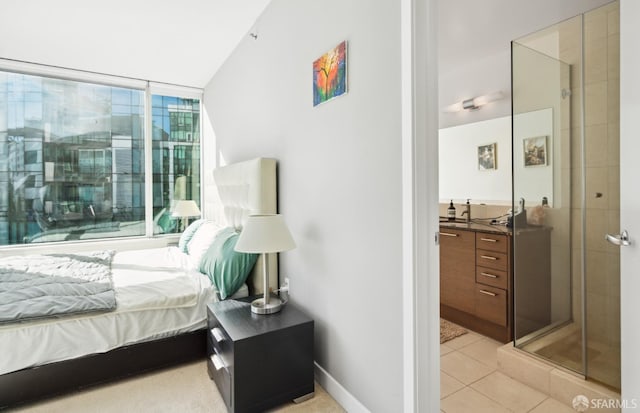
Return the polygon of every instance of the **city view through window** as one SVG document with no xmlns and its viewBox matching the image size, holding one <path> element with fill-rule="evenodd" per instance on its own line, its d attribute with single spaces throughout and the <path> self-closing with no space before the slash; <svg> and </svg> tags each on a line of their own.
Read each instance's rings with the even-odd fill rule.
<svg viewBox="0 0 640 413">
<path fill-rule="evenodd" d="M 106 238 L 145 235 L 145 189 L 148 184 L 152 187 L 153 234 L 160 234 L 180 231 L 179 218 L 172 216 L 172 207 L 177 200 L 191 199 L 200 205 L 200 155 L 199 100 L 157 95 L 151 96 L 152 129 L 149 143 L 145 143 L 145 91 L 8 72 L 0 72 L 0 245 Z M 145 144 L 152 146 L 152 176 L 145 177 Z"/>
</svg>

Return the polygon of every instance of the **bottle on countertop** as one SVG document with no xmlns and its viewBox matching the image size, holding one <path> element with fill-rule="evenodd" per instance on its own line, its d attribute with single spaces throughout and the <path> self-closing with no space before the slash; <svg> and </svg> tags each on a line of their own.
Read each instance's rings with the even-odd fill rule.
<svg viewBox="0 0 640 413">
<path fill-rule="evenodd" d="M 449 221 L 455 221 L 456 217 L 456 211 L 454 206 L 452 200 L 451 200 L 450 204 L 447 210 L 447 216 Z"/>
</svg>

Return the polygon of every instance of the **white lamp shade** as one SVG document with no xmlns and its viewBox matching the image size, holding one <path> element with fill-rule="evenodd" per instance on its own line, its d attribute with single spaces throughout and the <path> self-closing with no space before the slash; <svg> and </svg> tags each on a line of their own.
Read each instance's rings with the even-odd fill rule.
<svg viewBox="0 0 640 413">
<path fill-rule="evenodd" d="M 253 215 L 249 216 L 236 243 L 235 250 L 240 252 L 255 253 L 273 253 L 290 250 L 297 247 L 281 215 L 274 214 L 272 215 Z"/>
<path fill-rule="evenodd" d="M 172 210 L 172 217 L 181 217 L 183 218 L 199 216 L 202 215 L 195 201 L 191 200 L 178 200 L 174 206 Z"/>
</svg>

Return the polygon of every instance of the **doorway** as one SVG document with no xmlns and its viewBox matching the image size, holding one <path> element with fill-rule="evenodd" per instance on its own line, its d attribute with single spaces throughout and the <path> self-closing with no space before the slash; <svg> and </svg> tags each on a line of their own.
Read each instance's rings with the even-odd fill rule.
<svg viewBox="0 0 640 413">
<path fill-rule="evenodd" d="M 636 161 L 640 149 L 640 141 L 634 138 L 640 135 L 640 125 L 637 121 L 637 115 L 640 111 L 640 79 L 637 75 L 640 71 L 640 39 L 637 35 L 636 23 L 640 18 L 640 3 L 629 0 L 620 0 L 620 35 L 621 41 L 620 58 L 620 223 L 630 233 L 632 245 L 620 250 L 621 341 L 622 401 L 638 401 L 640 384 L 640 358 L 635 349 L 640 348 L 640 337 L 637 326 L 637 316 L 640 312 L 640 300 L 636 299 L 640 287 L 640 278 L 636 274 L 640 264 L 640 255 L 634 235 L 640 233 L 640 194 L 637 190 L 637 178 L 640 174 L 640 163 Z M 411 317 L 406 320 L 405 341 L 410 344 L 404 350 L 415 348 L 415 357 L 407 357 L 405 364 L 405 379 L 408 386 L 405 395 L 405 407 L 407 411 L 431 411 L 438 407 L 437 394 L 439 387 L 438 360 L 439 350 L 436 339 L 438 289 L 436 280 L 438 276 L 437 247 L 428 242 L 437 227 L 431 222 L 437 210 L 437 186 L 431 178 L 426 178 L 427 185 L 414 186 L 405 199 L 418 199 L 412 205 L 423 206 L 411 220 L 420 249 L 413 244 L 413 258 L 417 257 L 420 251 L 428 251 L 427 260 L 405 260 L 406 266 L 417 269 L 405 273 L 405 285 L 416 285 L 406 289 L 406 297 L 424 297 L 413 301 Z M 402 3 L 409 12 L 403 18 L 403 26 L 411 27 L 411 21 L 426 22 L 415 29 L 407 29 L 402 39 L 407 51 L 414 70 L 405 70 L 404 75 L 414 73 L 414 80 L 405 86 L 405 96 L 414 98 L 405 98 L 406 108 L 404 112 L 414 128 L 411 140 L 417 148 L 412 150 L 407 158 L 417 160 L 410 173 L 403 181 L 406 185 L 425 180 L 424 171 L 433 171 L 433 165 L 437 165 L 437 149 L 430 143 L 437 139 L 437 128 L 429 125 L 437 124 L 438 108 L 433 92 L 437 87 L 437 73 L 433 64 L 437 59 L 434 52 L 438 46 L 433 32 L 438 20 L 436 0 L 425 0 L 415 3 L 407 0 Z M 426 118 L 408 113 L 427 113 Z M 416 330 L 411 328 L 412 322 L 416 322 Z M 422 152 L 425 145 L 431 150 Z M 426 60 L 423 51 L 428 50 Z"/>
</svg>

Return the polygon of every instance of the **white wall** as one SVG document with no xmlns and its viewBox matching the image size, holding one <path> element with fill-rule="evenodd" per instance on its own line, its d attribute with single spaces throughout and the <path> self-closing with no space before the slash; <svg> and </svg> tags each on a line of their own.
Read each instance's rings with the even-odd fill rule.
<svg viewBox="0 0 640 413">
<path fill-rule="evenodd" d="M 260 156 L 274 157 L 279 160 L 279 206 L 298 245 L 297 249 L 281 254 L 281 276 L 291 277 L 291 300 L 315 318 L 315 360 L 357 400 L 367 409 L 378 412 L 400 411 L 402 407 L 402 211 L 400 71 L 400 3 L 395 1 L 333 0 L 320 3 L 274 0 L 256 23 L 258 39 L 247 37 L 217 73 L 205 89 L 204 106 L 216 139 L 214 153 L 207 147 L 205 157 L 217 156 L 230 163 Z M 349 93 L 317 107 L 312 106 L 312 61 L 342 41 L 348 40 Z M 358 407 L 346 406 L 351 412 Z"/>
<path fill-rule="evenodd" d="M 463 203 L 466 198 L 470 198 L 472 203 L 483 203 L 509 205 L 512 197 L 511 176 L 511 116 L 505 116 L 494 119 L 466 124 L 439 130 L 439 158 L 440 162 L 439 179 L 440 202 L 446 203 L 452 200 L 456 203 Z M 478 146 L 484 145 L 496 143 L 496 170 L 478 170 Z"/>
<path fill-rule="evenodd" d="M 480 59 L 469 61 L 462 65 L 453 67 L 441 68 L 439 76 L 439 128 L 444 128 L 506 116 L 511 114 L 511 83 L 510 72 L 511 66 L 510 39 L 505 39 L 505 45 L 503 49 L 493 54 L 484 56 Z M 446 107 L 463 100 L 492 93 L 500 91 L 505 95 L 503 99 L 489 103 L 478 110 L 474 111 L 463 110 L 455 113 L 447 113 L 442 110 Z"/>
</svg>

